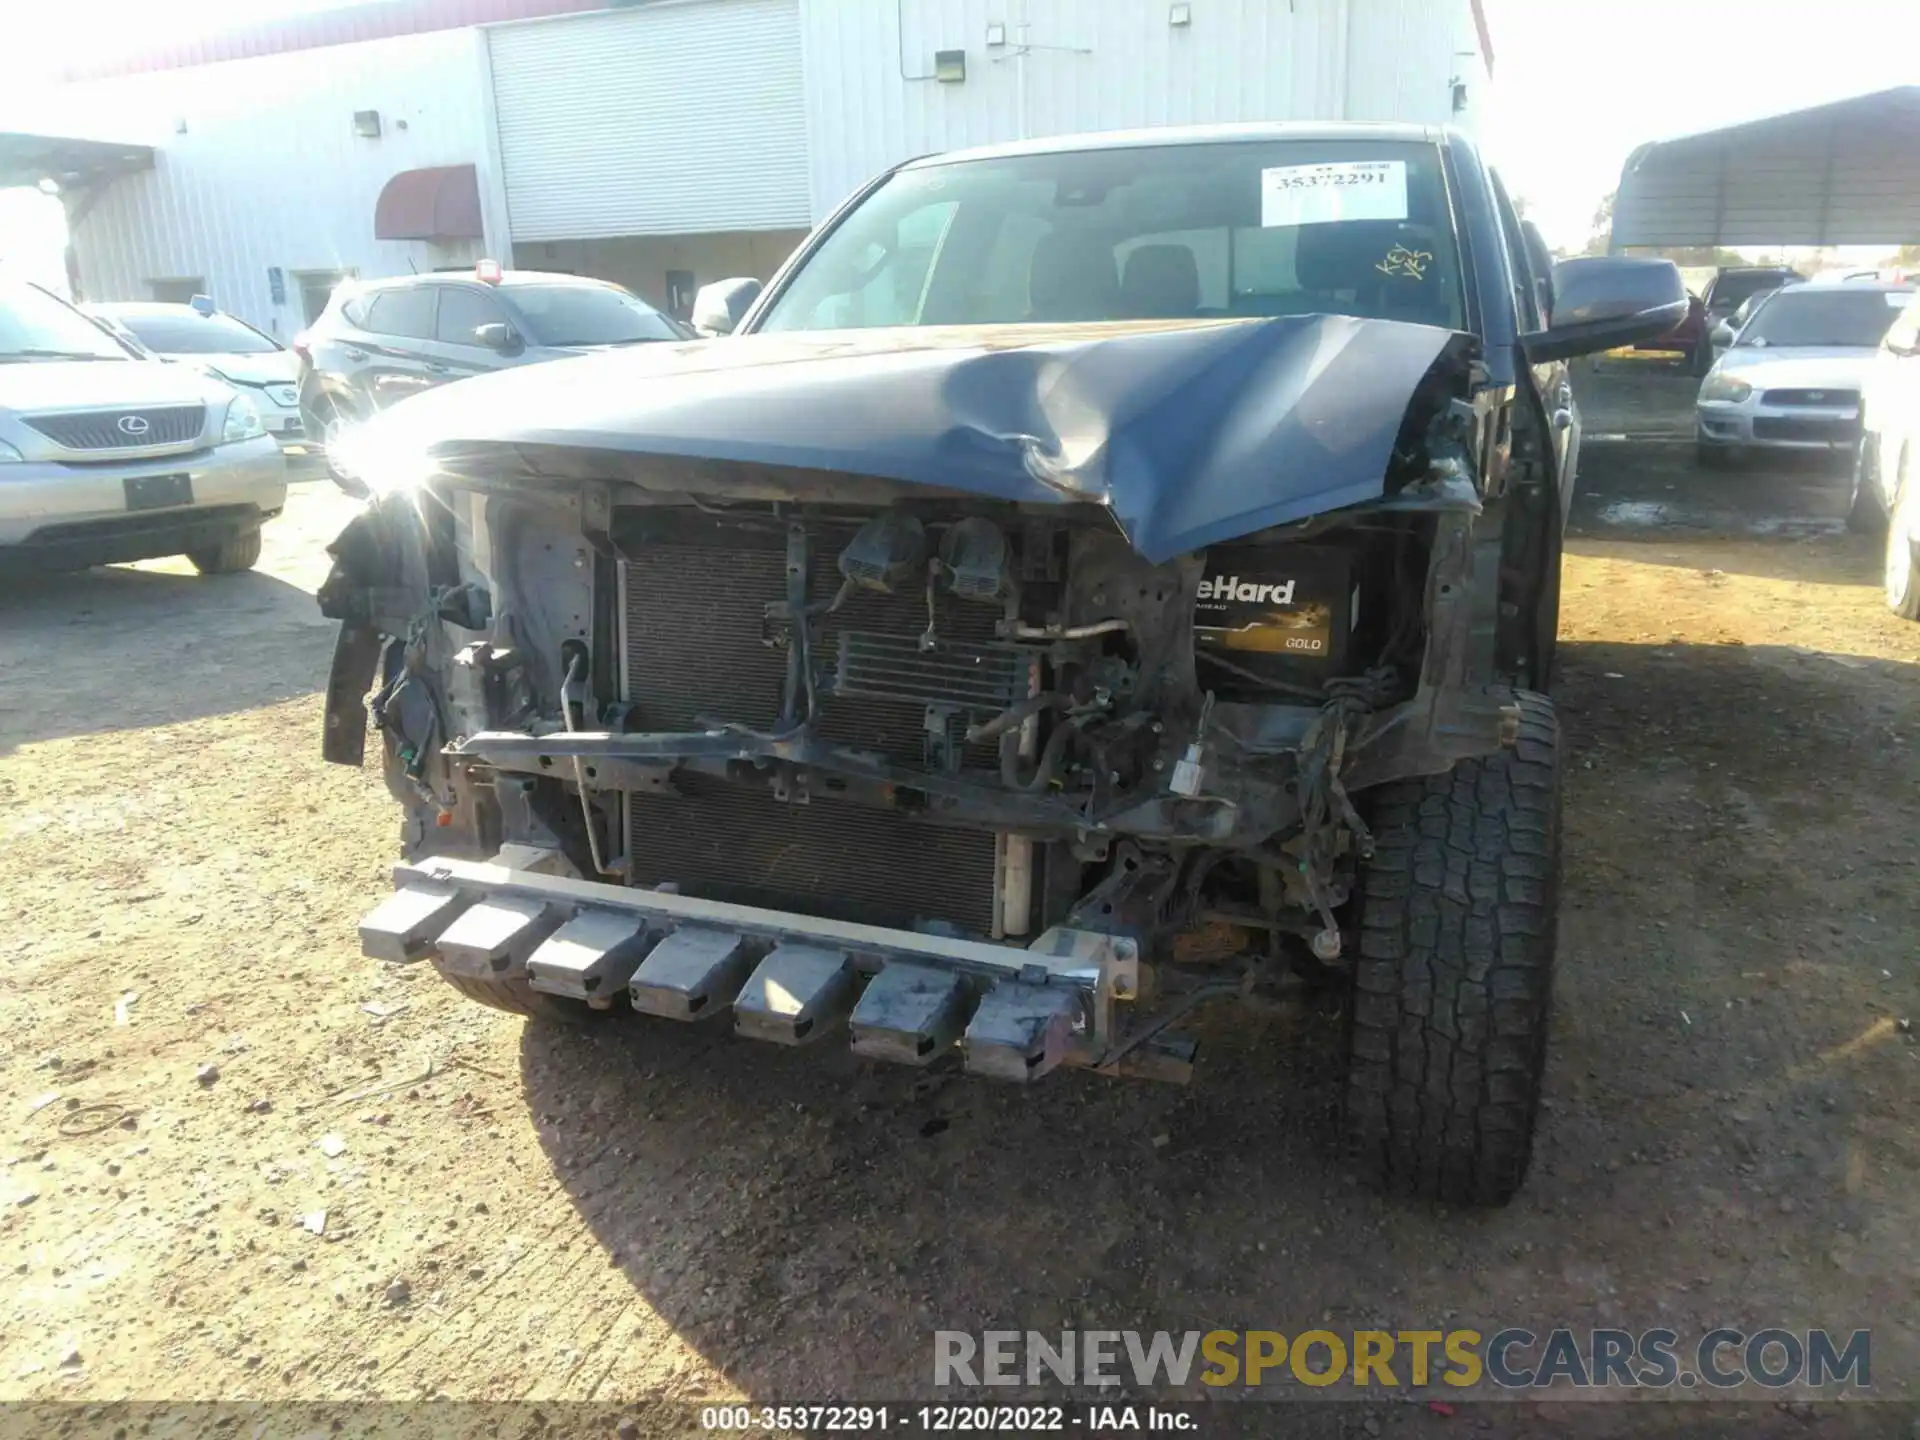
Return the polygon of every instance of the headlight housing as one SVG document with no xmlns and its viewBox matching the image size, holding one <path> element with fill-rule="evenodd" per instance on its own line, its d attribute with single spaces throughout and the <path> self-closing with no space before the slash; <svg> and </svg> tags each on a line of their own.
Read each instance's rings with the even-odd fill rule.
<svg viewBox="0 0 1920 1440">
<path fill-rule="evenodd" d="M 253 402 L 246 396 L 236 394 L 229 403 L 222 435 L 222 443 L 232 443 L 251 439 L 264 435 L 266 431 L 258 411 Z"/>
<path fill-rule="evenodd" d="M 1707 402 L 1738 403 L 1747 399 L 1753 393 L 1753 386 L 1744 380 L 1716 371 L 1708 375 L 1702 385 L 1698 397 L 1700 401 Z"/>
</svg>

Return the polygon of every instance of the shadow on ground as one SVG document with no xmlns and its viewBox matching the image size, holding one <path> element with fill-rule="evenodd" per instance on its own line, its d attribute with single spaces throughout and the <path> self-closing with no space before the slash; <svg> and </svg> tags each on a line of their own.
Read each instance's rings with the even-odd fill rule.
<svg viewBox="0 0 1920 1440">
<path fill-rule="evenodd" d="M 174 569 L 107 567 L 66 574 L 0 577 L 0 754 L 29 743 L 67 736 L 162 725 L 242 710 L 315 692 L 323 686 L 331 649 L 331 626 L 320 617 L 311 594 L 263 572 L 202 578 L 182 565 Z"/>
<path fill-rule="evenodd" d="M 1064 1074 L 1026 1092 L 955 1075 L 866 1065 L 836 1043 L 799 1053 L 626 1016 L 587 1038 L 527 1028 L 520 1077 L 556 1177 L 639 1296 L 752 1397 L 929 1396 L 935 1329 L 1479 1328 L 1665 1324 L 1694 1337 L 1721 1323 L 1886 1325 L 1892 1350 L 1920 1267 L 1920 1154 L 1882 1142 L 1910 1116 L 1914 1063 L 1886 1018 L 1920 999 L 1908 971 L 1891 983 L 1879 957 L 1912 954 L 1920 924 L 1911 837 L 1920 832 L 1910 667 L 1873 661 L 1846 668 L 1784 648 L 1568 644 L 1563 653 L 1569 764 L 1559 1002 L 1542 1133 L 1529 1186 L 1507 1210 L 1469 1215 L 1381 1199 L 1349 1183 L 1336 1146 L 1341 1024 L 1336 1010 L 1314 1004 L 1210 1018 L 1199 1076 L 1188 1090 Z M 1630 1417 L 1583 1408 L 1579 1434 L 1702 1433 L 1699 1408 L 1656 1405 Z M 1769 1405 L 1727 1420 L 1731 1433 L 1770 1434 L 1783 1415 Z M 1395 1434 L 1439 1423 L 1422 1405 L 1380 1410 Z M 1559 1410 L 1507 1433 L 1573 1433 Z M 1304 1433 L 1304 1413 L 1273 1411 L 1272 1432 Z M 1881 1373 L 1904 1395 L 1904 1356 L 1887 1355 Z"/>
</svg>

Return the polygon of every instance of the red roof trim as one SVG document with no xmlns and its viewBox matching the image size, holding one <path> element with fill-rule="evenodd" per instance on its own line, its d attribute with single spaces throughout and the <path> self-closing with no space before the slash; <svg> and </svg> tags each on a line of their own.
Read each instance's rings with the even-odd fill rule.
<svg viewBox="0 0 1920 1440">
<path fill-rule="evenodd" d="M 607 8 L 609 0 L 373 0 L 367 3 L 283 17 L 116 56 L 112 55 L 66 68 L 58 77 L 69 82 L 147 72 L 186 68 L 282 53 L 515 20 L 538 18 Z"/>
</svg>

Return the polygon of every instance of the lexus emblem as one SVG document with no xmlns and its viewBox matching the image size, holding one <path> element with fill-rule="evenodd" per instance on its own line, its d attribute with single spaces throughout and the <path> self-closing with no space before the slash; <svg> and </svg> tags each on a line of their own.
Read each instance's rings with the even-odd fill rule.
<svg viewBox="0 0 1920 1440">
<path fill-rule="evenodd" d="M 117 422 L 117 429 L 127 436 L 136 438 L 146 436 L 151 428 L 150 422 L 143 416 L 136 414 L 122 415 Z"/>
<path fill-rule="evenodd" d="M 1825 392 L 1819 391 L 1808 391 L 1808 398 L 1810 402 L 1818 403 L 1826 399 Z"/>
</svg>

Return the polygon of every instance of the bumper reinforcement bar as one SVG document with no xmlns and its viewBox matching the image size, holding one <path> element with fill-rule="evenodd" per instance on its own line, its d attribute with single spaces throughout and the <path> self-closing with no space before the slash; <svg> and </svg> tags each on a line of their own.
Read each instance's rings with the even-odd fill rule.
<svg viewBox="0 0 1920 1440">
<path fill-rule="evenodd" d="M 1063 1064 L 1183 1083 L 1190 1077 L 1195 1045 L 1184 1037 L 1162 1034 L 1104 1065 L 1126 1042 L 1119 1029 L 1120 1008 L 1140 998 L 1143 979 L 1137 944 L 1127 937 L 1055 926 L 1025 948 L 846 922 L 464 860 L 433 858 L 394 869 L 396 892 L 360 922 L 363 953 L 396 964 L 428 959 L 450 974 L 489 981 L 524 979 L 533 989 L 608 1009 L 623 998 L 635 1011 L 688 1022 L 726 1014 L 737 1034 L 788 1045 L 811 1044 L 831 1034 L 849 1036 L 857 1054 L 923 1066 L 958 1046 L 968 1071 L 1027 1083 Z"/>
</svg>

